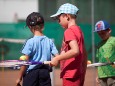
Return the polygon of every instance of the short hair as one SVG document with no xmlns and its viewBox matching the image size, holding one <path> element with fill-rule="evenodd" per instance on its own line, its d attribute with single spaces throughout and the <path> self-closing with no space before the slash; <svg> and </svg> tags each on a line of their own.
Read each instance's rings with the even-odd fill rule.
<svg viewBox="0 0 115 86">
<path fill-rule="evenodd" d="M 34 26 L 38 25 L 39 26 L 44 25 L 44 19 L 42 15 L 40 13 L 36 12 L 33 12 L 27 16 L 26 20 L 26 24 L 29 28 L 29 26 Z"/>
<path fill-rule="evenodd" d="M 68 15 L 72 16 L 70 17 L 76 19 L 78 17 L 76 15 L 70 14 Z"/>
<path fill-rule="evenodd" d="M 78 17 L 76 15 L 72 14 L 67 14 L 71 16 L 69 17 L 76 19 Z M 67 13 L 62 13 L 62 16 L 64 14 L 65 15 Z"/>
</svg>

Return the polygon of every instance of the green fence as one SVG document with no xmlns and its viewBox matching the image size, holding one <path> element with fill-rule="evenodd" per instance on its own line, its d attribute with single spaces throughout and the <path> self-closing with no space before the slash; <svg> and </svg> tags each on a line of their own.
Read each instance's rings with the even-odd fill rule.
<svg viewBox="0 0 115 86">
<path fill-rule="evenodd" d="M 20 39 L 27 39 L 31 37 L 32 35 L 28 28 L 26 27 L 25 29 L 24 25 L 25 27 L 25 23 L 19 23 L 13 24 L 15 23 L 11 24 L 13 23 L 8 24 L 4 23 L 6 24 L 0 24 L 0 38 L 5 38 Z M 0 57 L 1 61 L 3 59 L 17 59 L 19 58 L 21 54 L 20 51 L 22 47 L 23 44 L 7 42 L 3 41 L 1 41 L 0 44 Z M 44 33 L 45 35 L 54 40 L 54 41 L 56 45 L 58 50 L 60 51 L 61 43 L 62 43 L 63 35 L 64 30 L 62 29 L 60 25 L 54 22 L 46 22 L 45 24 Z M 79 24 L 79 25 L 81 28 L 84 34 L 86 48 L 88 53 L 88 58 L 91 59 L 92 59 L 92 34 L 91 25 L 89 24 Z M 100 40 L 100 39 L 96 33 L 94 33 L 95 37 L 95 47 L 96 45 Z M 115 36 L 115 25 L 111 25 L 112 31 L 112 35 Z"/>
</svg>

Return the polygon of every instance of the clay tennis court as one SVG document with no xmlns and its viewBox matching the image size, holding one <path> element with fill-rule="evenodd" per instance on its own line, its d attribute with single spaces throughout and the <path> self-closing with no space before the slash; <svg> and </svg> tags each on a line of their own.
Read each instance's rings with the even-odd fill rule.
<svg viewBox="0 0 115 86">
<path fill-rule="evenodd" d="M 9 69 L 11 70 L 0 71 L 0 86 L 16 86 L 15 83 L 15 81 L 18 75 L 19 70 L 13 70 Z M 96 85 L 95 79 L 96 75 L 96 69 L 92 68 L 88 68 L 87 70 L 85 84 L 84 86 L 97 86 L 99 85 Z M 60 70 L 59 69 L 55 69 L 54 74 L 54 80 L 53 80 L 54 82 L 54 86 L 62 86 L 62 83 L 60 78 L 59 77 Z"/>
</svg>

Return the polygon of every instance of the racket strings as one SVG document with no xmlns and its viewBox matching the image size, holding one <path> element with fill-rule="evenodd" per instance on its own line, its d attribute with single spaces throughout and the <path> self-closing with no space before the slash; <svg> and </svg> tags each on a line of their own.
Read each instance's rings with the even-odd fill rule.
<svg viewBox="0 0 115 86">
<path fill-rule="evenodd" d="M 0 63 L 0 67 L 8 67 L 17 66 L 26 65 L 28 63 L 25 61 L 15 61 L 17 62 L 13 61 L 12 62 L 8 61 L 3 61 L 1 62 Z"/>
</svg>

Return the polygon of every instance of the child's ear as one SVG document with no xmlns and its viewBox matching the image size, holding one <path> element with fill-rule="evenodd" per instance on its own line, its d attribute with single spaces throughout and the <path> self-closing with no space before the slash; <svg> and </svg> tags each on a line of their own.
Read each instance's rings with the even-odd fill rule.
<svg viewBox="0 0 115 86">
<path fill-rule="evenodd" d="M 66 15 L 68 22 L 70 19 L 70 15 L 68 14 Z"/>
</svg>

